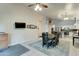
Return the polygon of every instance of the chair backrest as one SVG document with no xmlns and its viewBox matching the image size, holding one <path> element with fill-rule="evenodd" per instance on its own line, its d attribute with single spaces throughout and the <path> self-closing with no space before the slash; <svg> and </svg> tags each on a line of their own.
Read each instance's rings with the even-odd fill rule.
<svg viewBox="0 0 79 59">
<path fill-rule="evenodd" d="M 47 33 L 46 31 L 45 36 L 48 36 L 48 32 Z"/>
<path fill-rule="evenodd" d="M 48 40 L 48 33 L 46 32 L 47 33 L 42 33 L 42 39 L 45 44 Z"/>
<path fill-rule="evenodd" d="M 56 40 L 59 40 L 59 33 L 57 33 L 56 36 Z"/>
<path fill-rule="evenodd" d="M 42 39 L 45 39 L 45 36 L 44 38 L 45 34 L 43 31 L 42 35 Z"/>
<path fill-rule="evenodd" d="M 44 31 L 42 34 L 42 36 L 48 36 L 48 32 L 45 33 Z"/>
<path fill-rule="evenodd" d="M 57 38 L 59 41 L 59 35 L 61 34 L 57 33 Z"/>
</svg>

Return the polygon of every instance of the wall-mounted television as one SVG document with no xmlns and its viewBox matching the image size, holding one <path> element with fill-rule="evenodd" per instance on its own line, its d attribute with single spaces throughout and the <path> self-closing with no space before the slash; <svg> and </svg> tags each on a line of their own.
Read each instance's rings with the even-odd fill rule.
<svg viewBox="0 0 79 59">
<path fill-rule="evenodd" d="M 26 24 L 22 22 L 15 22 L 15 28 L 26 28 Z"/>
</svg>

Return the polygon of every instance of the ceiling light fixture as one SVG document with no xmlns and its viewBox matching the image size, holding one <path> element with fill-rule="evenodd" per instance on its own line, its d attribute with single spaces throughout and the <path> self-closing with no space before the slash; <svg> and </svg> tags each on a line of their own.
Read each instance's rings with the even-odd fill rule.
<svg viewBox="0 0 79 59">
<path fill-rule="evenodd" d="M 35 4 L 31 4 L 27 6 L 30 7 L 34 6 L 35 7 L 34 10 L 37 11 L 42 11 L 43 8 L 47 9 L 48 7 L 48 5 L 41 3 L 33 3 Z"/>
<path fill-rule="evenodd" d="M 58 15 L 59 18 L 65 20 L 69 20 L 70 18 L 70 16 L 66 11 Z"/>
<path fill-rule="evenodd" d="M 63 16 L 64 16 L 64 20 L 69 20 L 69 18 L 67 12 L 65 12 Z"/>
<path fill-rule="evenodd" d="M 64 20 L 69 20 L 69 18 L 67 17 L 65 17 Z"/>
<path fill-rule="evenodd" d="M 42 9 L 39 4 L 37 4 L 34 9 L 36 11 L 42 11 Z"/>
</svg>

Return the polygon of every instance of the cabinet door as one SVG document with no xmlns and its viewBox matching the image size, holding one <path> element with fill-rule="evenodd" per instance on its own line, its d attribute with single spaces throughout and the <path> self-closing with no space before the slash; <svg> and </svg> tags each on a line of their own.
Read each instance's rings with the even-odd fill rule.
<svg viewBox="0 0 79 59">
<path fill-rule="evenodd" d="M 1 35 L 0 38 L 0 49 L 7 48 L 8 46 L 8 36 L 6 35 Z"/>
</svg>

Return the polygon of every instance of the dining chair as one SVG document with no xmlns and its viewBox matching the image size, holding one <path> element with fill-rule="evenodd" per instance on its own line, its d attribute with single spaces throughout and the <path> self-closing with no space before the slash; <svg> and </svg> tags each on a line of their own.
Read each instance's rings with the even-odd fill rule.
<svg viewBox="0 0 79 59">
<path fill-rule="evenodd" d="M 42 33 L 42 44 L 43 48 L 45 45 L 48 49 L 50 45 L 51 47 L 52 45 L 52 39 L 51 41 L 48 37 L 48 33 L 46 32 L 47 33 Z"/>
</svg>

